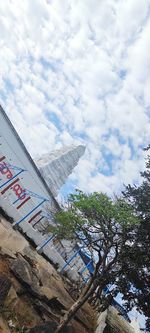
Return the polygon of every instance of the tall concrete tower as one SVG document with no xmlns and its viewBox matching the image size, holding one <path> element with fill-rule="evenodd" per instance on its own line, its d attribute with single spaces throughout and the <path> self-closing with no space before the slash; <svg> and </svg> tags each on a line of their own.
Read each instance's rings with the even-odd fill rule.
<svg viewBox="0 0 150 333">
<path fill-rule="evenodd" d="M 50 189 L 54 196 L 55 197 L 56 197 L 60 189 L 67 179 L 68 177 L 72 172 L 74 168 L 77 164 L 80 158 L 84 153 L 85 151 L 85 147 L 81 145 L 77 146 L 71 146 L 63 147 L 62 149 L 53 151 L 53 152 L 42 155 L 39 159 L 35 160 L 35 162 L 41 174 L 45 180 Z"/>
</svg>

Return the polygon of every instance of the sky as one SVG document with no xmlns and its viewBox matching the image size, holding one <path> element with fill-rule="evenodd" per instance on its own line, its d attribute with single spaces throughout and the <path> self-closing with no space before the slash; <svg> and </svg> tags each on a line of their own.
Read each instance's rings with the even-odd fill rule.
<svg viewBox="0 0 150 333">
<path fill-rule="evenodd" d="M 149 124 L 150 104 L 150 0 L 23 0 L 6 0 L 0 2 L 0 102 L 33 158 L 66 145 L 75 145 L 82 144 L 86 146 L 86 152 L 66 184 L 66 191 L 70 191 L 75 187 L 87 192 L 102 191 L 111 194 L 120 192 L 124 184 L 140 182 L 140 172 L 144 167 L 144 153 L 141 149 L 149 144 L 150 122 Z"/>
<path fill-rule="evenodd" d="M 140 182 L 140 171 L 144 169 L 144 153 L 142 149 L 150 143 L 150 124 L 149 120 L 150 110 L 150 0 L 29 0 L 2 0 L 0 6 L 0 102 L 33 158 L 66 145 L 84 144 L 87 150 L 67 182 L 64 192 L 72 191 L 75 187 L 87 192 L 102 191 L 110 195 L 120 192 L 124 184 Z"/>
</svg>

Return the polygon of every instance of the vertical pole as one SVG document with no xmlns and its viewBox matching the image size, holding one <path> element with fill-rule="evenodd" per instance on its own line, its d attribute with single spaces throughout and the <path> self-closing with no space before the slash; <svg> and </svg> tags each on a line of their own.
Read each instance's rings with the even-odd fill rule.
<svg viewBox="0 0 150 333">
<path fill-rule="evenodd" d="M 53 239 L 55 239 L 53 238 L 57 236 L 53 235 L 51 236 L 41 244 L 39 246 L 38 245 L 36 249 L 38 253 L 41 253 L 43 248 Z"/>
<path fill-rule="evenodd" d="M 33 229 L 44 217 L 43 215 L 39 220 L 32 225 Z"/>
<path fill-rule="evenodd" d="M 13 227 L 14 227 L 18 225 L 23 221 L 30 215 L 40 206 L 47 200 L 45 198 L 44 201 L 43 199 L 41 203 L 40 203 L 27 214 L 22 218 L 18 221 L 13 223 Z"/>
<path fill-rule="evenodd" d="M 66 263 L 63 267 L 61 271 L 62 272 L 70 263 L 79 253 L 81 249 L 77 250 L 79 251 L 76 251 Z"/>
<path fill-rule="evenodd" d="M 21 169 L 23 170 L 21 170 L 11 178 L 0 186 L 0 189 L 10 182 L 14 179 L 20 174 L 24 171 L 26 170 Z"/>
<path fill-rule="evenodd" d="M 80 272 L 81 275 L 87 268 L 88 270 L 88 267 L 92 261 L 91 259 L 86 266 L 86 264 L 85 263 L 85 267 L 82 268 Z"/>
<path fill-rule="evenodd" d="M 89 272 L 88 267 L 92 261 L 91 259 L 86 266 L 85 264 L 85 268 L 84 266 L 81 271 L 79 273 L 86 284 L 89 279 L 89 275 L 86 277 L 83 276 L 84 271 L 87 269 Z"/>
<path fill-rule="evenodd" d="M 19 198 L 14 201 L 13 204 L 17 203 L 17 202 L 23 198 L 27 193 L 25 192 L 24 191 L 23 195 L 19 196 Z"/>
</svg>

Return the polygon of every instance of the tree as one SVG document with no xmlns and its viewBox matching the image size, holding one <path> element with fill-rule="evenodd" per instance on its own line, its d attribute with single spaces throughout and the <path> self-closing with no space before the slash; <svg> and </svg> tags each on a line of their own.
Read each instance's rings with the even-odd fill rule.
<svg viewBox="0 0 150 333">
<path fill-rule="evenodd" d="M 147 329 L 150 329 L 150 309 L 149 305 L 150 285 L 150 156 L 148 155 L 146 164 L 146 168 L 144 172 L 140 172 L 143 180 L 140 186 L 132 185 L 126 186 L 124 192 L 123 190 L 123 195 L 127 202 L 131 204 L 136 213 L 140 218 L 140 223 L 136 227 L 134 238 L 134 244 L 130 250 L 130 254 L 129 259 L 125 263 L 123 268 L 124 272 L 124 279 L 129 282 L 130 280 L 130 287 L 126 285 L 126 291 L 128 288 L 128 293 L 124 292 L 126 303 L 128 307 L 135 305 L 139 311 L 142 311 L 148 319 L 147 322 Z M 150 145 L 149 147 L 144 150 L 150 150 Z M 127 247 L 123 250 L 127 251 Z M 130 268 L 132 264 L 132 272 Z"/>
<path fill-rule="evenodd" d="M 57 234 L 57 237 L 69 239 L 75 239 L 79 246 L 85 246 L 91 254 L 92 258 L 95 258 L 95 270 L 88 283 L 80 296 L 70 309 L 61 320 L 56 332 L 60 332 L 74 316 L 80 307 L 96 292 L 99 298 L 103 299 L 103 291 L 110 283 L 113 287 L 113 293 L 118 290 L 119 283 L 122 272 L 122 253 L 126 245 L 131 246 L 135 227 L 138 222 L 138 219 L 135 215 L 132 206 L 123 200 L 118 198 L 114 201 L 104 194 L 100 193 L 86 194 L 78 190 L 76 193 L 69 196 L 68 204 L 68 208 L 56 214 L 56 227 L 53 228 L 53 232 Z"/>
</svg>

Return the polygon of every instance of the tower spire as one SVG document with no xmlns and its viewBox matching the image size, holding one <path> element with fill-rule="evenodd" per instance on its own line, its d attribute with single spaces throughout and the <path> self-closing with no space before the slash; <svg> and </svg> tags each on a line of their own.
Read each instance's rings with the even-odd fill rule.
<svg viewBox="0 0 150 333">
<path fill-rule="evenodd" d="M 60 189 L 67 179 L 68 177 L 72 172 L 74 168 L 78 163 L 79 160 L 84 153 L 85 151 L 85 146 L 81 145 L 77 145 L 79 146 L 75 146 L 63 147 L 62 149 L 53 151 L 53 152 L 42 155 L 39 159 L 35 160 L 35 162 L 50 189 L 54 196 L 55 197 L 56 197 Z"/>
</svg>

